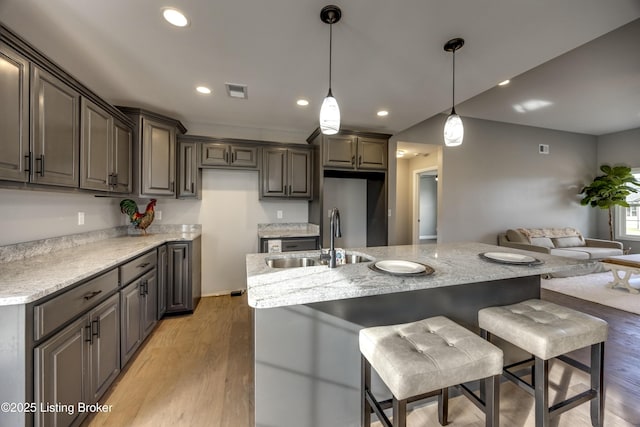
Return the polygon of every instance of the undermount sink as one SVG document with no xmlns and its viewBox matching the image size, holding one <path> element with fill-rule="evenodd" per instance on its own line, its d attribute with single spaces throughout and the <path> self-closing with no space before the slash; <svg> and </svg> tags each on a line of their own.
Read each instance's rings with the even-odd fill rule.
<svg viewBox="0 0 640 427">
<path fill-rule="evenodd" d="M 266 261 L 267 265 L 272 268 L 287 268 L 306 267 L 316 265 L 320 261 L 317 259 L 305 257 L 292 257 L 290 258 L 267 258 Z"/>
<path fill-rule="evenodd" d="M 318 257 L 302 257 L 290 256 L 292 257 L 274 258 L 266 258 L 265 261 L 270 268 L 295 268 L 322 265 L 327 265 L 329 260 L 321 259 Z M 372 261 L 372 259 L 362 255 L 346 253 L 344 264 L 353 264 Z"/>
</svg>

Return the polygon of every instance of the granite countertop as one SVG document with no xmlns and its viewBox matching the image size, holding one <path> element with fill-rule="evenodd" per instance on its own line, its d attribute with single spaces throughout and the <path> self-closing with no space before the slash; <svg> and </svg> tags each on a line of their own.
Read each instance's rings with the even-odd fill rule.
<svg viewBox="0 0 640 427">
<path fill-rule="evenodd" d="M 41 253 L 33 256 L 24 256 L 20 258 L 0 263 L 0 306 L 30 303 L 99 273 L 114 267 L 164 243 L 178 241 L 192 241 L 202 234 L 199 227 L 180 230 L 165 230 L 151 232 L 145 236 L 135 235 L 108 236 L 85 243 L 65 248 L 64 238 L 48 239 L 37 242 L 39 245 L 31 245 L 31 250 Z M 3 247 L 6 253 L 13 248 L 17 251 L 24 251 L 24 247 L 29 243 Z M 64 247 L 60 249 L 52 248 L 52 244 Z"/>
<path fill-rule="evenodd" d="M 300 268 L 276 269 L 268 267 L 264 258 L 284 258 L 294 256 L 318 257 L 319 251 L 291 254 L 250 254 L 246 255 L 248 301 L 250 306 L 257 308 L 270 308 L 384 294 L 529 276 L 560 272 L 581 271 L 593 266 L 593 262 L 572 259 L 479 243 L 460 243 L 375 247 L 348 249 L 347 254 L 351 253 L 368 256 L 372 262 L 341 265 L 333 269 L 323 265 Z M 433 274 L 413 277 L 392 275 L 374 271 L 368 266 L 373 262 L 385 259 L 404 260 L 427 264 L 435 270 Z M 539 265 L 511 265 L 494 263 L 481 258 L 479 254 L 486 252 L 508 252 L 530 255 L 544 262 Z"/>
<path fill-rule="evenodd" d="M 306 223 L 274 223 L 272 224 L 258 224 L 258 238 L 269 238 L 273 239 L 293 237 L 314 237 L 319 236 L 319 226 L 314 224 Z"/>
</svg>

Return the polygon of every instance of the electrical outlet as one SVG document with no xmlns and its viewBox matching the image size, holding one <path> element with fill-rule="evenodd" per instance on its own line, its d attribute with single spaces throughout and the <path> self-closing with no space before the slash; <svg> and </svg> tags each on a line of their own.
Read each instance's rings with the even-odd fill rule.
<svg viewBox="0 0 640 427">
<path fill-rule="evenodd" d="M 162 212 L 161 210 L 157 210 L 155 213 L 155 219 L 160 220 L 162 220 Z"/>
<path fill-rule="evenodd" d="M 277 210 L 276 215 L 277 213 L 277 219 L 282 219 L 283 217 L 283 211 L 281 210 Z"/>
<path fill-rule="evenodd" d="M 542 154 L 549 154 L 549 145 L 547 144 L 539 144 L 539 153 Z"/>
<path fill-rule="evenodd" d="M 85 223 L 85 213 L 83 212 L 78 212 L 78 225 L 84 225 Z"/>
</svg>

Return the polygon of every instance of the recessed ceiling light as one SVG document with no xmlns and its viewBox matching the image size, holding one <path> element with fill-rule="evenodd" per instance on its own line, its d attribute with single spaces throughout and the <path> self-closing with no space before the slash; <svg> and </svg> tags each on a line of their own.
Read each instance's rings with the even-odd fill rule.
<svg viewBox="0 0 640 427">
<path fill-rule="evenodd" d="M 164 8 L 163 11 L 163 16 L 166 21 L 175 26 L 180 27 L 184 27 L 189 25 L 189 21 L 185 15 L 177 9 L 169 8 Z"/>
<path fill-rule="evenodd" d="M 397 150 L 396 155 L 397 158 L 400 158 L 404 156 L 405 152 L 404 150 Z"/>
<path fill-rule="evenodd" d="M 510 82 L 510 80 L 508 79 L 506 80 L 505 80 L 499 83 L 498 86 L 504 86 L 509 84 Z"/>
<path fill-rule="evenodd" d="M 389 112 L 386 110 L 381 110 L 377 112 L 377 115 L 381 117 L 388 116 Z"/>
<path fill-rule="evenodd" d="M 296 102 L 297 105 L 300 106 L 307 106 L 309 105 L 309 101 L 305 99 L 298 99 Z"/>
<path fill-rule="evenodd" d="M 211 91 L 208 87 L 202 86 L 198 86 L 197 88 L 196 86 L 196 91 L 202 94 L 210 94 L 211 92 Z"/>
</svg>

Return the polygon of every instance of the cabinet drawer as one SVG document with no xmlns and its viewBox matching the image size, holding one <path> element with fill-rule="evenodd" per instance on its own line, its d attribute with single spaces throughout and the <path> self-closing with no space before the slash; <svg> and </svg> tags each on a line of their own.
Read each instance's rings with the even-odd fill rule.
<svg viewBox="0 0 640 427">
<path fill-rule="evenodd" d="M 96 303 L 112 291 L 116 290 L 118 286 L 118 271 L 114 268 L 108 272 L 66 292 L 53 299 L 34 307 L 34 338 L 36 341 L 47 335 L 58 327 L 79 314 L 90 309 Z"/>
<path fill-rule="evenodd" d="M 282 240 L 282 251 L 285 252 L 294 251 L 317 250 L 317 240 L 314 238 L 301 238 L 299 239 L 292 239 Z"/>
<path fill-rule="evenodd" d="M 125 264 L 120 267 L 121 279 L 122 286 L 126 285 L 139 276 L 155 267 L 157 262 L 157 253 L 155 249 Z"/>
</svg>

